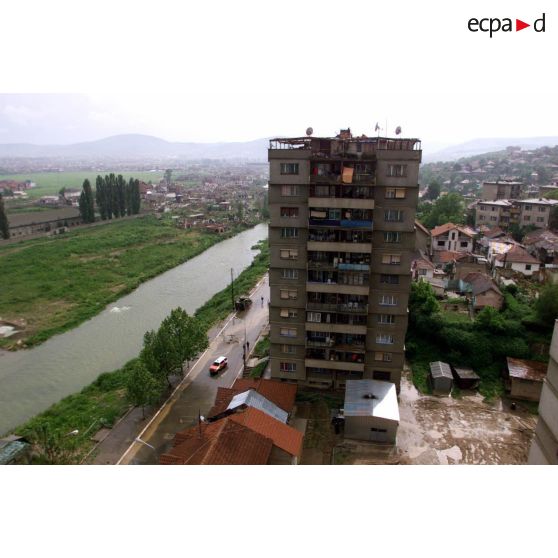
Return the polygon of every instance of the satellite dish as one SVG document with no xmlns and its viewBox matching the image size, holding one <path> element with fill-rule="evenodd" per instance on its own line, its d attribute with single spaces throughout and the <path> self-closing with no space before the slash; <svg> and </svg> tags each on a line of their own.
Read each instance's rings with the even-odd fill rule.
<svg viewBox="0 0 558 558">
<path fill-rule="evenodd" d="M 395 133 L 396 135 L 400 135 L 402 131 L 401 126 L 397 126 L 396 130 L 395 128 Z"/>
<path fill-rule="evenodd" d="M 312 127 L 308 127 L 306 130 L 306 134 L 307 136 L 311 136 L 313 133 L 313 129 Z"/>
</svg>

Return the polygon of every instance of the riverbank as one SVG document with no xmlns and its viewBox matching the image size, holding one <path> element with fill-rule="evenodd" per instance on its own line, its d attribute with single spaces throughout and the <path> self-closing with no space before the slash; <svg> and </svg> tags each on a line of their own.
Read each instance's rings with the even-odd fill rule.
<svg viewBox="0 0 558 558">
<path fill-rule="evenodd" d="M 109 222 L 100 226 L 76 229 L 62 236 L 28 240 L 16 245 L 0 246 L 0 265 L 3 271 L 0 293 L 0 319 L 25 325 L 20 332 L 8 338 L 0 338 L 0 348 L 14 350 L 39 344 L 56 334 L 69 330 L 98 314 L 109 304 L 135 289 L 142 283 L 196 256 L 215 244 L 240 232 L 248 227 L 237 226 L 223 236 L 200 230 L 180 230 L 168 219 L 159 219 L 153 216 L 145 216 L 132 220 Z"/>
<path fill-rule="evenodd" d="M 95 381 L 76 394 L 70 395 L 14 430 L 20 435 L 32 437 L 42 430 L 48 431 L 51 445 L 62 444 L 64 449 L 69 448 L 72 453 L 62 452 L 65 457 L 70 456 L 71 462 L 79 462 L 96 444 L 91 438 L 102 427 L 111 428 L 131 407 L 126 398 L 126 384 L 133 360 L 117 370 L 101 374 Z M 198 309 L 195 314 L 202 320 L 207 331 L 214 335 L 220 330 L 215 325 L 229 316 L 231 309 L 230 286 L 216 294 Z M 267 271 L 269 264 L 269 250 L 267 241 L 253 247 L 260 249 L 260 253 L 255 257 L 251 265 L 242 272 L 235 280 L 235 291 L 238 295 L 249 293 Z M 67 437 L 68 432 L 79 430 L 78 436 Z"/>
</svg>

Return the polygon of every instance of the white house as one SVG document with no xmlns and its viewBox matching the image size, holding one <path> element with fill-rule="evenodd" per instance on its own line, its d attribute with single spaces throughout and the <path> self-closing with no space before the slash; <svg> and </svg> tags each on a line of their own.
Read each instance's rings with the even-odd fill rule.
<svg viewBox="0 0 558 558">
<path fill-rule="evenodd" d="M 473 252 L 473 240 L 475 232 L 467 227 L 456 225 L 452 223 L 447 223 L 434 228 L 431 232 L 432 238 L 432 250 L 437 251 Z"/>
<path fill-rule="evenodd" d="M 504 253 L 496 255 L 494 258 L 494 266 L 498 268 L 510 269 L 516 272 L 521 273 L 526 276 L 530 276 L 539 271 L 540 263 L 537 259 L 532 256 L 522 247 L 516 244 Z"/>
</svg>

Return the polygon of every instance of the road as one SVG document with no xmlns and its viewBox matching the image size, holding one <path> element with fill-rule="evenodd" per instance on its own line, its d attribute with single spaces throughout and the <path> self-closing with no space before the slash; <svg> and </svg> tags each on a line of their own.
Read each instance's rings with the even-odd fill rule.
<svg viewBox="0 0 558 558">
<path fill-rule="evenodd" d="M 199 412 L 203 416 L 212 407 L 218 387 L 230 387 L 243 370 L 243 343 L 246 338 L 252 351 L 260 332 L 268 323 L 269 285 L 267 275 L 258 283 L 250 295 L 254 303 L 249 310 L 228 319 L 222 330 L 212 341 L 209 347 L 200 357 L 187 373 L 183 382 L 178 386 L 173 394 L 148 424 L 139 437 L 142 442 L 135 441 L 121 457 L 118 464 L 158 464 L 159 456 L 171 447 L 175 433 L 197 423 Z M 212 378 L 209 374 L 209 365 L 220 355 L 228 357 L 228 367 Z M 228 342 L 231 335 L 236 337 L 237 342 Z"/>
</svg>

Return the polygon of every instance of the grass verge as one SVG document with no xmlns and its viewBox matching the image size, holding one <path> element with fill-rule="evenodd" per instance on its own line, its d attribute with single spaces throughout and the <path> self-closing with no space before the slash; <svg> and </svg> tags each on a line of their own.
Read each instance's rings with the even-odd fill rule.
<svg viewBox="0 0 558 558">
<path fill-rule="evenodd" d="M 0 292 L 0 316 L 10 322 L 26 321 L 26 328 L 17 336 L 0 340 L 0 348 L 11 349 L 39 344 L 54 335 L 75 327 L 103 310 L 107 305 L 133 290 L 147 280 L 190 259 L 222 240 L 238 233 L 246 227 L 236 227 L 224 236 L 198 230 L 185 231 L 177 228 L 168 220 L 159 220 L 151 215 L 135 219 L 111 222 L 98 226 L 75 229 L 64 236 L 29 240 L 16 245 L 0 246 L 0 267 L 3 271 Z"/>
</svg>

